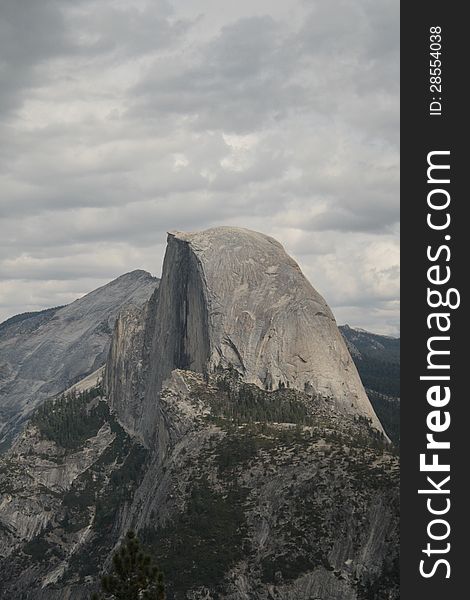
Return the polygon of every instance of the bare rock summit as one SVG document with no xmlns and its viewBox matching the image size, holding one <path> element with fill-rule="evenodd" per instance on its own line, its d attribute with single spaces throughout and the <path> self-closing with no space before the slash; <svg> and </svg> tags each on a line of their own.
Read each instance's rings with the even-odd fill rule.
<svg viewBox="0 0 470 600">
<path fill-rule="evenodd" d="M 158 284 L 158 280 L 145 271 L 137 270 L 121 276 L 64 307 L 16 316 L 0 325 L 0 444 L 5 444 L 14 437 L 22 424 L 32 411 L 46 399 L 63 391 L 105 364 L 116 318 L 123 307 L 127 305 L 143 306 Z"/>
<path fill-rule="evenodd" d="M 374 427 L 382 431 L 382 427 L 368 399 L 354 364 L 330 309 L 323 298 L 306 279 L 298 265 L 273 238 L 250 230 L 231 227 L 219 227 L 196 233 L 169 232 L 161 282 L 145 311 L 145 324 L 136 325 L 134 316 L 132 329 L 140 332 L 137 337 L 140 349 L 132 353 L 138 357 L 139 369 L 146 374 L 146 383 L 141 389 L 138 409 L 129 391 L 123 394 L 119 390 L 123 377 L 108 364 L 108 388 L 112 404 L 120 407 L 121 420 L 148 442 L 155 432 L 155 424 L 158 419 L 158 395 L 165 380 L 175 368 L 210 374 L 219 368 L 234 367 L 246 383 L 252 383 L 268 391 L 284 387 L 290 387 L 331 402 L 341 413 L 369 418 Z M 114 340 L 114 358 L 117 349 L 127 344 Z"/>
</svg>

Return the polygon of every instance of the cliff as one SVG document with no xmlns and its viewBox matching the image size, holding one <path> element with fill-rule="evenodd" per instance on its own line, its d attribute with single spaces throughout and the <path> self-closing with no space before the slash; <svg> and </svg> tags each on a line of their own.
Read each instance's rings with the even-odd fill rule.
<svg viewBox="0 0 470 600">
<path fill-rule="evenodd" d="M 102 384 L 99 369 L 71 387 L 67 394 L 48 400 L 34 411 L 27 427 L 0 461 L 0 599 L 35 600 L 86 600 L 96 588 L 100 573 L 108 567 L 111 554 L 128 529 L 135 530 L 165 571 L 168 600 L 364 600 L 398 600 L 399 463 L 368 400 L 330 309 L 277 242 L 259 233 L 233 228 L 219 228 L 195 234 L 170 233 L 161 282 L 150 296 L 122 307 L 115 322 Z"/>
<path fill-rule="evenodd" d="M 0 329 L 0 444 L 12 439 L 31 412 L 47 398 L 63 391 L 87 375 L 104 365 L 109 349 L 116 316 L 127 303 L 140 306 L 147 301 L 159 281 L 144 271 L 133 271 L 86 295 L 67 306 L 55 310 L 18 316 L 4 323 Z"/>
<path fill-rule="evenodd" d="M 175 368 L 191 370 L 201 373 L 213 373 L 219 368 L 234 367 L 246 383 L 253 383 L 263 389 L 273 390 L 286 386 L 326 399 L 344 414 L 365 416 L 381 432 L 382 427 L 367 397 L 356 369 L 331 312 L 325 301 L 305 278 L 296 262 L 290 258 L 278 242 L 263 234 L 239 228 L 221 227 L 193 234 L 174 232 L 169 234 L 160 287 L 155 292 L 144 315 L 140 315 L 138 339 L 132 341 L 133 368 L 144 374 L 145 383 L 137 398 L 124 387 L 116 388 L 116 369 L 121 369 L 111 356 L 107 370 L 108 394 L 121 422 L 129 425 L 149 445 L 158 427 L 158 396 L 163 382 Z M 121 327 L 112 346 L 117 348 L 131 342 Z M 124 377 L 126 381 L 135 377 L 128 371 Z"/>
<path fill-rule="evenodd" d="M 376 430 L 363 418 L 346 416 L 322 399 L 313 400 L 308 394 L 287 388 L 271 392 L 243 382 L 233 368 L 207 377 L 178 369 L 164 382 L 160 397 L 160 416 L 166 425 L 164 449 L 147 450 L 125 432 L 109 412 L 98 388 L 83 396 L 45 404 L 5 458 L 0 460 L 0 598 L 22 600 L 84 600 L 89 598 L 113 548 L 127 529 L 134 528 L 165 571 L 168 600 L 310 600 L 315 597 L 331 600 L 367 600 L 371 598 L 398 599 L 399 476 L 398 461 Z M 73 416 L 74 428 L 67 430 Z"/>
</svg>

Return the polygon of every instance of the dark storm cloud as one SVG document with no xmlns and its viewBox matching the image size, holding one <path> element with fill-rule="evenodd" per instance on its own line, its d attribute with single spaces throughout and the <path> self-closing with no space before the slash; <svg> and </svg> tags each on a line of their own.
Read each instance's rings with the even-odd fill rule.
<svg viewBox="0 0 470 600">
<path fill-rule="evenodd" d="M 20 94 L 27 89 L 42 84 L 35 67 L 50 58 L 62 53 L 68 49 L 68 43 L 65 36 L 63 16 L 55 1 L 32 2 L 28 0 L 4 0 L 1 5 L 0 26 L 0 114 L 8 112 L 16 108 L 18 104 Z"/>
<path fill-rule="evenodd" d="M 24 310 L 62 303 L 127 270 L 143 267 L 158 275 L 168 229 L 194 230 L 220 224 L 242 225 L 274 234 L 294 254 L 314 284 L 338 309 L 339 318 L 360 325 L 396 332 L 398 317 L 398 5 L 396 0 L 241 1 L 228 5 L 212 1 L 88 0 L 4 0 L 0 17 L 0 176 L 2 229 L 0 239 L 0 318 Z"/>
<path fill-rule="evenodd" d="M 287 76 L 287 72 L 294 62 L 286 42 L 286 31 L 270 17 L 254 17 L 242 19 L 223 28 L 218 36 L 203 46 L 178 69 L 168 69 L 162 72 L 161 65 L 157 62 L 147 73 L 145 79 L 136 86 L 134 111 L 191 115 L 195 118 L 194 126 L 199 129 L 222 129 L 228 132 L 246 133 L 258 129 L 271 119 L 282 118 L 300 102 L 304 102 L 305 90 Z"/>
<path fill-rule="evenodd" d="M 110 2 L 99 2 L 87 0 L 76 0 L 69 2 L 62 0 L 2 0 L 0 20 L 0 115 L 17 109 L 25 94 L 35 88 L 41 88 L 45 83 L 45 73 L 40 70 L 49 61 L 66 57 L 83 56 L 92 61 L 107 59 L 122 60 L 128 57 L 140 56 L 168 46 L 187 29 L 188 24 L 182 20 L 172 19 L 171 6 L 163 0 L 156 1 L 140 10 L 133 5 L 116 7 Z"/>
</svg>

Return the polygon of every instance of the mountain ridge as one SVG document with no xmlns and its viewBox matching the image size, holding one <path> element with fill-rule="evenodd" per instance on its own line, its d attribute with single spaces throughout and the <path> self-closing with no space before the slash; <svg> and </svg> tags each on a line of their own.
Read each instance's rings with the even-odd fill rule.
<svg viewBox="0 0 470 600">
<path fill-rule="evenodd" d="M 346 325 L 339 328 L 344 337 L 360 375 L 368 396 L 390 439 L 398 446 L 400 438 L 400 338 L 386 336 L 350 327 Z"/>
<path fill-rule="evenodd" d="M 106 360 L 115 320 L 122 307 L 130 302 L 141 306 L 146 301 L 159 281 L 145 271 L 137 270 L 123 275 L 63 307 L 51 309 L 4 322 L 0 332 L 0 443 L 8 444 L 28 414 L 45 399 L 59 393 L 103 365 Z"/>
<path fill-rule="evenodd" d="M 342 336 L 326 303 L 304 278 L 299 267 L 273 239 L 258 233 L 227 229 L 196 234 L 170 234 L 161 281 L 144 301 L 123 305 L 115 319 L 104 371 L 97 370 L 64 393 L 41 403 L 0 464 L 0 600 L 86 600 L 97 588 L 100 572 L 109 566 L 110 556 L 127 530 L 134 529 L 166 573 L 167 600 L 371 600 L 398 600 L 399 470 L 397 453 L 382 432 Z"/>
</svg>

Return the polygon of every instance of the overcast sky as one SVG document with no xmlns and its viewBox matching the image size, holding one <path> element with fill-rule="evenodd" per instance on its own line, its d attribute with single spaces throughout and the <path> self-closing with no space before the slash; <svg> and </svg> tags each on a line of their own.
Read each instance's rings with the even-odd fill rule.
<svg viewBox="0 0 470 600">
<path fill-rule="evenodd" d="M 399 326 L 399 145 L 399 56 L 398 0 L 1 0 L 0 15 L 0 321 L 16 313 L 67 303 L 125 272 L 141 267 L 160 276 L 167 229 L 194 230 L 225 224 L 247 227 L 275 236 L 297 260 L 306 275 L 331 306 L 338 322 L 395 335 Z"/>
</svg>

